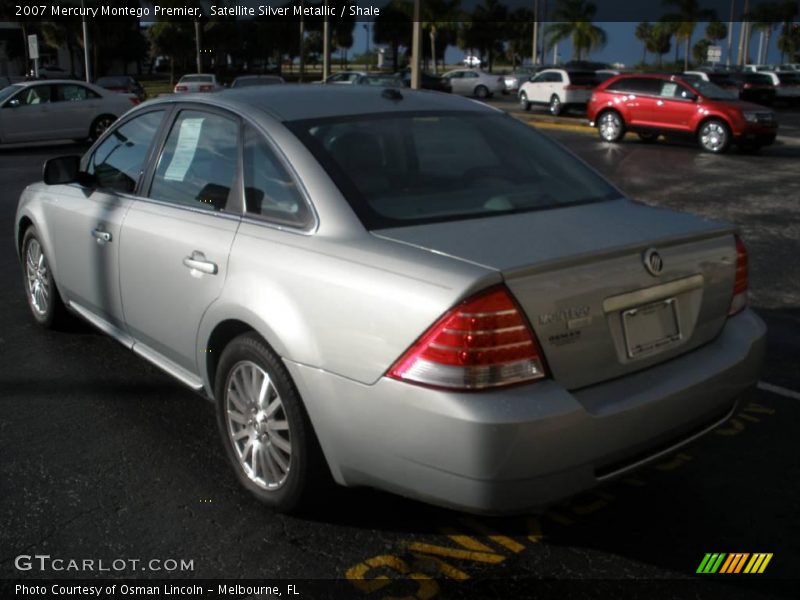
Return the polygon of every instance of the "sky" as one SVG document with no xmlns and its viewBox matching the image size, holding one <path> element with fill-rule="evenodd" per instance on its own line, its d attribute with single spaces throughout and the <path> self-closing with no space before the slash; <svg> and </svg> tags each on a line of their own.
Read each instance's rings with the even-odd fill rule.
<svg viewBox="0 0 800 600">
<path fill-rule="evenodd" d="M 635 37 L 634 33 L 637 23 L 633 22 L 597 22 L 596 24 L 607 32 L 608 43 L 604 48 L 589 55 L 588 60 L 611 63 L 622 63 L 630 68 L 642 60 L 643 45 Z M 357 23 L 354 33 L 353 55 L 365 52 L 367 35 L 362 23 Z M 777 47 L 778 29 L 772 34 L 767 63 L 780 63 L 780 53 Z M 448 64 L 455 64 L 461 61 L 465 53 L 457 47 L 449 46 L 445 57 Z M 560 63 L 573 58 L 571 43 L 561 43 L 559 47 Z M 735 64 L 740 23 L 734 23 L 733 32 L 733 50 L 732 59 Z M 692 39 L 692 45 L 704 36 L 706 23 L 698 23 Z M 755 32 L 752 37 L 750 55 L 755 60 L 758 51 L 759 33 Z M 727 53 L 727 40 L 722 40 L 720 44 L 723 50 L 723 63 Z M 669 53 L 664 56 L 664 60 L 674 60 L 674 44 Z M 648 62 L 654 63 L 657 58 L 653 55 L 648 53 Z M 547 55 L 547 62 L 551 63 L 553 58 L 552 51 Z M 680 47 L 680 56 L 683 57 L 683 47 Z M 374 46 L 370 40 L 370 47 Z"/>
</svg>

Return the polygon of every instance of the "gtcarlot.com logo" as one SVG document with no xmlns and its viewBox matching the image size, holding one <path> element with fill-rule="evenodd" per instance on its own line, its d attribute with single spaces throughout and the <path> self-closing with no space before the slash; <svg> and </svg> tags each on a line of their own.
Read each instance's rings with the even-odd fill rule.
<svg viewBox="0 0 800 600">
<path fill-rule="evenodd" d="M 706 553 L 703 559 L 697 569 L 695 573 L 704 574 L 763 574 L 767 566 L 773 557 L 773 553 Z"/>
<path fill-rule="evenodd" d="M 143 571 L 160 572 L 185 572 L 194 570 L 194 559 L 189 560 L 168 558 L 164 559 L 155 558 L 151 559 L 129 558 L 104 559 L 88 558 L 69 558 L 51 557 L 51 555 L 18 555 L 14 562 L 15 568 L 20 571 L 89 572 L 139 572 Z"/>
</svg>

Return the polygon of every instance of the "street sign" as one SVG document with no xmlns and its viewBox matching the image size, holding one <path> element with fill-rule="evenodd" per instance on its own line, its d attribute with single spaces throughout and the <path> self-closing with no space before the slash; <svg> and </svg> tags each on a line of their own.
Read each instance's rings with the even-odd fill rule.
<svg viewBox="0 0 800 600">
<path fill-rule="evenodd" d="M 39 51 L 38 38 L 36 34 L 28 35 L 28 39 L 29 59 L 35 60 L 39 58 Z"/>
<path fill-rule="evenodd" d="M 722 46 L 709 46 L 707 50 L 707 59 L 709 62 L 716 63 L 721 61 L 722 55 Z"/>
</svg>

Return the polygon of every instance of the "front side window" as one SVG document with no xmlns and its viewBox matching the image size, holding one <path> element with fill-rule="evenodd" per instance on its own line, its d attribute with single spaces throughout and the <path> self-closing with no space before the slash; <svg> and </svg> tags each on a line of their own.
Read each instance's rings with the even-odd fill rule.
<svg viewBox="0 0 800 600">
<path fill-rule="evenodd" d="M 318 159 L 368 229 L 549 209 L 572 204 L 600 201 L 620 196 L 602 178 L 557 145 L 509 116 L 469 112 L 385 114 L 295 122 L 288 125 Z"/>
<path fill-rule="evenodd" d="M 132 118 L 112 131 L 89 158 L 86 169 L 89 174 L 94 176 L 96 182 L 99 187 L 125 193 L 133 193 L 144 166 L 148 151 L 156 135 L 164 114 L 164 110 L 157 110 Z"/>
<path fill-rule="evenodd" d="M 36 86 L 31 86 L 23 90 L 16 98 L 20 101 L 20 105 L 25 105 L 30 106 L 43 104 L 51 102 L 51 85 L 38 85 Z"/>
<path fill-rule="evenodd" d="M 238 149 L 238 122 L 233 119 L 202 111 L 186 110 L 181 112 L 172 127 L 158 161 L 149 196 L 154 199 L 181 205 L 219 211 L 225 207 L 236 176 Z"/>
<path fill-rule="evenodd" d="M 306 227 L 312 222 L 312 216 L 295 182 L 263 136 L 248 125 L 245 130 L 243 164 L 246 212 L 250 215 L 255 216 L 284 225 L 299 227 Z"/>
</svg>

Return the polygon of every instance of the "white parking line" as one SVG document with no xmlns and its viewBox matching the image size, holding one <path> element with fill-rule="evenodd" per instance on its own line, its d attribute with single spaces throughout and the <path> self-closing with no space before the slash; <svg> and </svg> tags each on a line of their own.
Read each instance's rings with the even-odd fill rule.
<svg viewBox="0 0 800 600">
<path fill-rule="evenodd" d="M 763 381 L 759 381 L 756 388 L 796 400 L 800 400 L 800 393 L 783 387 L 774 385 Z"/>
</svg>

